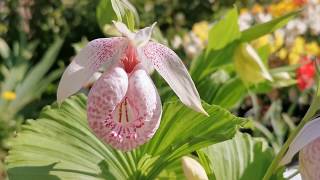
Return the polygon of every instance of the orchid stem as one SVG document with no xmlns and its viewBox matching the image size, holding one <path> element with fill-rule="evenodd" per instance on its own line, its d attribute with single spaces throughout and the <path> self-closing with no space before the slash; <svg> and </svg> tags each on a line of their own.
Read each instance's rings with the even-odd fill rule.
<svg viewBox="0 0 320 180">
<path fill-rule="evenodd" d="M 282 147 L 279 152 L 275 158 L 272 162 L 267 171 L 263 179 L 264 180 L 269 180 L 274 173 L 275 169 L 276 171 L 282 158 L 285 154 L 289 147 L 291 143 L 297 135 L 307 122 L 309 122 L 315 114 L 319 108 L 320 104 L 320 92 L 319 85 L 320 83 L 318 83 L 318 85 L 317 90 L 310 106 L 308 110 L 303 118 L 295 130 L 294 129 L 285 143 Z"/>
</svg>

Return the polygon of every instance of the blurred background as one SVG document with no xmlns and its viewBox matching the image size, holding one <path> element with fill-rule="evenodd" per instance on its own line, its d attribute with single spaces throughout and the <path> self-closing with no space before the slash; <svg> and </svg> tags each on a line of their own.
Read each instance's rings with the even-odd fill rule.
<svg viewBox="0 0 320 180">
<path fill-rule="evenodd" d="M 315 76 L 317 69 L 316 63 L 319 59 L 320 53 L 320 3 L 316 0 L 262 0 L 258 1 L 248 0 L 203 0 L 199 1 L 183 0 L 131 0 L 130 2 L 136 9 L 139 19 L 139 27 L 147 26 L 157 21 L 157 28 L 153 36 L 156 40 L 169 46 L 176 51 L 184 62 L 188 66 L 202 98 L 208 103 L 222 106 L 230 110 L 237 115 L 253 119 L 252 127 L 249 131 L 256 136 L 265 136 L 274 149 L 278 150 L 286 138 L 288 134 L 296 125 L 304 114 L 310 103 L 311 96 L 315 88 Z M 0 0 L 0 179 L 5 177 L 3 162 L 10 143 L 9 139 L 14 136 L 26 119 L 36 118 L 43 107 L 55 102 L 57 85 L 65 67 L 69 64 L 75 54 L 88 42 L 96 38 L 107 37 L 114 35 L 114 30 L 111 25 L 103 23 L 109 15 L 105 6 L 106 0 L 49 0 L 45 1 L 35 0 Z M 281 29 L 255 40 L 251 44 L 260 56 L 273 78 L 272 82 L 259 82 L 252 80 L 237 68 L 227 65 L 222 68 L 208 69 L 206 65 L 199 65 L 202 52 L 207 48 L 208 44 L 219 40 L 212 40 L 207 36 L 210 30 L 228 9 L 232 8 L 236 5 L 239 11 L 239 17 L 238 22 L 240 30 L 244 30 L 256 24 L 266 22 L 293 11 L 303 8 L 300 14 Z M 158 75 L 154 73 L 153 77 L 163 99 L 170 96 L 172 92 Z M 219 61 L 229 61 L 227 58 Z M 86 87 L 91 87 L 89 82 Z"/>
</svg>

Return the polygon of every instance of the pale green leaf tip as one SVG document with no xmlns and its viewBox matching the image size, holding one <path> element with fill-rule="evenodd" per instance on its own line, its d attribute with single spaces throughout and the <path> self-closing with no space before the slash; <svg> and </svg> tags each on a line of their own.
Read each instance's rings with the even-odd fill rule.
<svg viewBox="0 0 320 180">
<path fill-rule="evenodd" d="M 205 116 L 210 117 L 210 116 L 204 109 L 202 112 Z"/>
<path fill-rule="evenodd" d="M 201 105 L 200 103 L 200 107 L 196 108 L 199 110 L 197 111 L 204 115 L 208 117 L 209 117 L 211 116 L 207 113 L 202 104 L 205 102 L 203 100 Z"/>
</svg>

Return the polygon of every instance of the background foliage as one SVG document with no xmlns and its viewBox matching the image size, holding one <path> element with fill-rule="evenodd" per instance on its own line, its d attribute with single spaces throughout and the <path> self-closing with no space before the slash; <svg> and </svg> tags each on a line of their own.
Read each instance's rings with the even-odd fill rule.
<svg viewBox="0 0 320 180">
<path fill-rule="evenodd" d="M 310 102 L 311 96 L 315 89 L 314 82 L 316 68 L 315 63 L 320 55 L 319 38 L 320 30 L 310 19 L 320 20 L 320 12 L 313 11 L 312 7 L 320 6 L 318 1 L 284 0 L 280 1 L 222 0 L 187 1 L 183 0 L 134 0 L 130 1 L 136 11 L 125 1 L 121 1 L 124 8 L 130 15 L 113 12 L 110 6 L 114 0 L 61 0 L 57 1 L 17 0 L 5 0 L 0 2 L 0 162 L 0 173 L 5 177 L 3 162 L 9 148 L 14 147 L 7 159 L 9 174 L 14 179 L 22 179 L 27 174 L 34 179 L 66 177 L 76 174 L 83 178 L 100 179 L 111 174 L 116 178 L 151 178 L 182 177 L 179 158 L 190 153 L 196 154 L 207 173 L 212 179 L 226 178 L 225 169 L 232 171 L 232 179 L 245 179 L 252 176 L 252 166 L 259 167 L 261 178 L 271 160 L 304 114 Z M 85 96 L 75 96 L 60 107 L 55 104 L 40 111 L 46 105 L 51 104 L 55 101 L 57 84 L 65 66 L 69 64 L 73 56 L 89 41 L 96 38 L 114 36 L 114 30 L 109 21 L 119 18 L 137 28 L 147 26 L 157 20 L 157 27 L 153 35 L 154 39 L 173 48 L 179 55 L 187 66 L 200 94 L 212 116 L 206 119 L 184 109 L 182 105 L 174 101 L 174 94 L 158 74 L 154 73 L 152 77 L 160 93 L 162 102 L 166 102 L 164 115 L 161 126 L 153 140 L 138 150 L 131 153 L 120 153 L 105 146 L 91 134 L 85 122 Z M 258 81 L 251 74 L 261 74 L 261 69 L 253 58 L 238 58 L 248 56 L 238 49 L 245 44 L 250 44 L 257 53 L 272 80 L 263 79 Z M 229 157 L 230 167 L 215 163 L 225 160 L 217 157 Z M 232 116 L 228 111 L 237 116 L 251 119 L 250 124 L 239 123 L 245 120 Z M 58 134 L 63 134 L 61 143 L 54 141 Z M 181 126 L 189 128 L 190 132 L 180 132 Z M 103 159 L 108 159 L 116 164 L 112 167 Z M 242 124 L 241 131 L 249 134 L 235 133 Z M 87 93 L 90 83 L 81 91 Z M 183 136 L 178 139 L 171 139 L 179 134 Z M 67 153 L 62 155 L 60 149 L 64 149 Z M 68 117 L 69 122 L 65 122 L 63 117 Z M 49 154 L 51 158 L 42 159 Z M 18 138 L 11 140 L 18 133 Z M 304 11 L 298 11 L 304 6 Z M 24 121 L 31 118 L 36 120 Z M 41 143 L 48 141 L 52 143 Z M 72 155 L 78 153 L 77 157 Z M 57 163 L 63 160 L 62 164 Z"/>
</svg>

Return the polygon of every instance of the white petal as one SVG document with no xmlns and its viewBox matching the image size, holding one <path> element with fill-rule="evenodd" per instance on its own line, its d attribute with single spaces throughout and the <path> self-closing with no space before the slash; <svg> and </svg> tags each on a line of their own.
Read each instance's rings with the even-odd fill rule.
<svg viewBox="0 0 320 180">
<path fill-rule="evenodd" d="M 280 165 L 284 165 L 290 163 L 294 155 L 302 149 L 302 148 L 318 138 L 320 135 L 319 128 L 320 130 L 320 118 L 318 118 L 309 122 L 303 127 L 299 133 L 295 138 L 290 145 L 288 150 L 282 159 L 280 163 Z"/>
<path fill-rule="evenodd" d="M 134 43 L 136 47 L 143 46 L 150 41 L 154 26 L 156 25 L 156 22 L 154 23 L 149 27 L 147 27 L 138 31 L 139 32 L 135 33 L 134 39 Z"/>
<path fill-rule="evenodd" d="M 121 22 L 119 22 L 113 21 L 114 24 L 117 30 L 124 36 L 131 40 L 133 40 L 135 36 L 135 34 L 129 30 L 125 24 Z"/>
<path fill-rule="evenodd" d="M 169 48 L 161 44 L 153 42 L 149 42 L 144 46 L 138 49 L 138 55 L 141 61 L 148 61 L 152 62 L 153 66 L 166 81 L 173 90 L 184 104 L 198 112 L 202 112 L 206 115 L 208 115 L 201 105 L 200 97 L 196 88 L 186 68 L 180 58 Z"/>
<path fill-rule="evenodd" d="M 63 74 L 58 87 L 57 98 L 57 102 L 61 102 L 66 98 L 79 90 L 102 65 L 106 66 L 107 70 L 111 66 L 119 61 L 125 50 L 128 43 L 127 39 L 119 37 L 114 38 L 106 38 L 96 39 L 88 43 L 88 45 L 79 52 L 71 63 L 67 68 Z"/>
</svg>

